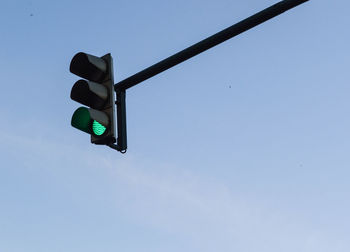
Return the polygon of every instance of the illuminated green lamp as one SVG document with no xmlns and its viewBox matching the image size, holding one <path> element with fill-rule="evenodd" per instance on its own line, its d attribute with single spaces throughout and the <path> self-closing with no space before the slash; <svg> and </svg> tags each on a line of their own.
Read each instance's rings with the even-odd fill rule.
<svg viewBox="0 0 350 252">
<path fill-rule="evenodd" d="M 92 109 L 83 107 L 79 107 L 74 113 L 72 117 L 71 124 L 74 127 L 89 134 L 92 134 L 98 137 L 103 135 L 106 131 L 108 126 L 108 117 L 105 113 Z"/>
<path fill-rule="evenodd" d="M 98 136 L 100 136 L 104 134 L 106 130 L 106 127 L 102 125 L 102 124 L 95 120 L 94 120 L 92 124 L 92 129 L 94 134 Z"/>
</svg>

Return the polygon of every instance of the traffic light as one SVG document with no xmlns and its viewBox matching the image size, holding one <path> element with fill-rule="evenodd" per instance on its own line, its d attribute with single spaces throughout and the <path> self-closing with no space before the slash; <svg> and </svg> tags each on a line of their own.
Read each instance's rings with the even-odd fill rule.
<svg viewBox="0 0 350 252">
<path fill-rule="evenodd" d="M 77 81 L 72 88 L 70 96 L 72 100 L 76 101 L 89 107 L 79 107 L 74 113 L 71 120 L 71 125 L 74 127 L 91 135 L 91 143 L 105 145 L 113 145 L 116 141 L 115 123 L 116 119 L 114 86 L 113 67 L 113 61 L 111 55 L 109 54 L 99 57 L 80 52 L 74 56 L 70 64 L 70 71 L 83 79 Z"/>
</svg>

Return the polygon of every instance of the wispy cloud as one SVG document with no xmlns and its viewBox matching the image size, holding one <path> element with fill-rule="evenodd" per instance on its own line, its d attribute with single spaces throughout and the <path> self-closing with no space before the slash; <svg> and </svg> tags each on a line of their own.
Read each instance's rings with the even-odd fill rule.
<svg viewBox="0 0 350 252">
<path fill-rule="evenodd" d="M 107 154 L 102 156 L 92 152 L 87 152 L 65 141 L 58 143 L 43 137 L 23 134 L 13 131 L 1 131 L 0 136 L 7 144 L 7 148 L 15 148 L 17 152 L 24 153 L 22 157 L 28 165 L 40 162 L 54 162 L 57 167 L 61 166 L 63 156 L 65 166 L 75 159 L 83 160 L 85 165 L 91 167 L 103 167 L 110 175 L 114 182 L 116 206 L 128 219 L 150 228 L 179 237 L 183 237 L 200 251 L 279 251 L 319 252 L 326 251 L 348 251 L 350 243 L 333 234 L 331 230 L 323 230 L 315 228 L 309 223 L 304 222 L 290 212 L 286 213 L 271 206 L 262 205 L 247 195 L 233 191 L 219 179 L 213 179 L 191 171 L 191 167 L 175 167 L 171 164 L 160 163 L 156 160 L 142 160 L 138 157 L 130 155 L 126 158 L 115 158 L 115 155 Z"/>
<path fill-rule="evenodd" d="M 226 251 L 238 250 L 244 251 L 346 251 L 345 248 L 349 248 L 349 244 L 329 231 L 319 230 L 313 227 L 308 223 L 303 223 L 297 216 L 277 210 L 272 206 L 263 206 L 248 196 L 236 192 L 230 191 L 229 187 L 217 181 L 186 171 L 186 167 L 172 167 L 168 164 L 153 164 L 158 173 L 150 172 L 150 167 L 135 161 L 113 171 L 117 181 L 122 181 L 126 190 L 123 207 L 125 212 L 137 221 L 165 231 L 175 235 L 181 235 L 192 239 L 201 251 L 221 250 Z M 111 160 L 106 159 L 104 164 L 113 170 L 115 166 Z"/>
</svg>

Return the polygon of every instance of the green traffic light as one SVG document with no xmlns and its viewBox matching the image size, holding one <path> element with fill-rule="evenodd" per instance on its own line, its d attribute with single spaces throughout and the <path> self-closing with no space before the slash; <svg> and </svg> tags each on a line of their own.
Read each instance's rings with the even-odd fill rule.
<svg viewBox="0 0 350 252">
<path fill-rule="evenodd" d="M 76 128 L 85 132 L 89 134 L 92 134 L 98 137 L 103 135 L 106 131 L 107 128 L 102 124 L 96 120 L 92 119 L 88 108 L 83 107 L 79 107 L 74 113 L 72 117 L 71 125 Z"/>
<path fill-rule="evenodd" d="M 74 113 L 72 117 L 71 124 L 72 126 L 89 134 L 90 134 L 90 125 L 91 119 L 90 114 L 88 109 L 84 107 L 79 107 Z"/>
<path fill-rule="evenodd" d="M 94 120 L 92 124 L 92 129 L 94 134 L 98 136 L 100 136 L 104 134 L 106 130 L 106 127 L 99 123 L 98 121 Z"/>
</svg>

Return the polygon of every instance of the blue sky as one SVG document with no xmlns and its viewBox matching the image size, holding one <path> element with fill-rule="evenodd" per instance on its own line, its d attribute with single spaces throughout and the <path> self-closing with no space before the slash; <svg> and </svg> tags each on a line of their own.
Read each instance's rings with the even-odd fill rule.
<svg viewBox="0 0 350 252">
<path fill-rule="evenodd" d="M 299 252 L 350 251 L 349 184 L 350 145 L 349 92 L 349 1 L 313 0 L 177 66 L 127 91 L 128 151 L 124 156 L 107 147 L 90 144 L 89 136 L 71 127 L 70 120 L 74 110 L 80 105 L 69 99 L 71 87 L 78 78 L 69 72 L 69 63 L 74 54 L 81 51 L 96 55 L 113 54 L 116 82 L 123 79 L 275 3 L 267 0 L 214 1 L 196 0 L 158 1 L 82 1 L 2 0 L 0 11 L 0 65 L 3 89 L 0 95 L 1 168 L 0 173 L 0 252 L 153 251 L 188 251 Z"/>
</svg>

